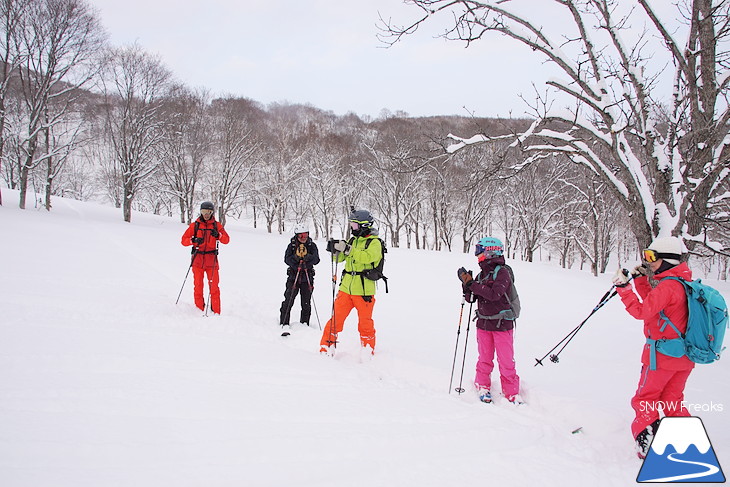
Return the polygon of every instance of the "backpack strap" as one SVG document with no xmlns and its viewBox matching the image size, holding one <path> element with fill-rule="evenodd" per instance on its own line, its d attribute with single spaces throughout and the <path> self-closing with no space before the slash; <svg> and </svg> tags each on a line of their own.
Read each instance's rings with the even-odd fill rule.
<svg viewBox="0 0 730 487">
<path fill-rule="evenodd" d="M 503 320 L 511 321 L 515 321 L 514 313 L 511 309 L 507 309 L 499 312 L 498 314 L 489 316 L 483 315 L 477 310 L 476 313 L 476 318 L 488 320 L 492 320 L 492 321 L 496 320 L 500 323 L 497 324 L 498 329 L 500 327 Z"/>
<path fill-rule="evenodd" d="M 194 231 L 192 239 L 193 239 L 197 238 L 197 234 L 199 229 L 199 225 L 200 223 L 198 219 L 196 219 L 194 223 Z M 198 249 L 197 244 L 194 244 L 191 250 L 191 254 L 196 255 L 194 254 L 198 253 Z"/>
<path fill-rule="evenodd" d="M 385 292 L 388 293 L 388 288 L 387 277 L 381 274 L 381 278 L 384 282 L 385 286 Z M 367 250 L 373 239 L 373 238 L 366 239 L 364 248 Z M 385 254 L 383 248 L 384 242 L 379 237 L 375 237 L 380 241 L 381 245 L 381 254 Z M 360 274 L 362 281 L 363 289 L 365 288 L 365 284 L 364 277 L 362 271 L 358 274 Z M 372 269 L 376 268 L 375 262 L 371 262 Z M 381 259 L 385 257 L 381 255 Z"/>
<path fill-rule="evenodd" d="M 656 352 L 658 351 L 666 355 L 673 357 L 680 357 L 684 355 L 684 338 L 678 329 L 662 310 L 659 314 L 661 323 L 660 330 L 663 333 L 668 324 L 677 333 L 678 337 L 671 339 L 662 338 L 660 339 L 653 339 L 651 336 L 646 339 L 646 343 L 650 346 L 649 357 L 649 370 L 656 370 Z"/>
</svg>

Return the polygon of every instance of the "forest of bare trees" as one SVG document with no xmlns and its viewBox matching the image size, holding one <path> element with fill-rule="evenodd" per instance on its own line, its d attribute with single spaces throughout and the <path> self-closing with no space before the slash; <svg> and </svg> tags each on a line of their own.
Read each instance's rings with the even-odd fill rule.
<svg viewBox="0 0 730 487">
<path fill-rule="evenodd" d="M 663 231 L 683 236 L 692 252 L 719 278 L 727 280 L 730 202 L 728 147 L 727 59 L 722 42 L 727 33 L 727 6 L 714 6 L 710 0 L 688 1 L 689 42 L 695 51 L 676 49 L 676 93 L 673 106 L 656 106 L 651 95 L 651 80 L 638 79 L 635 70 L 647 57 L 619 41 L 622 23 L 613 17 L 612 2 L 556 0 L 578 24 L 578 53 L 573 60 L 555 57 L 554 43 L 520 17 L 490 2 L 420 0 L 412 3 L 429 13 L 421 20 L 401 28 L 387 24 L 383 31 L 404 43 L 420 22 L 436 22 L 436 13 L 448 9 L 452 25 L 447 36 L 472 42 L 490 31 L 533 45 L 536 51 L 563 65 L 570 81 L 554 88 L 575 98 L 573 109 L 547 110 L 548 103 L 536 107 L 534 118 L 498 119 L 443 116 L 413 118 L 403 113 L 384 113 L 376 119 L 349 114 L 341 116 L 307 105 L 280 103 L 265 106 L 245 97 L 214 97 L 206 89 L 182 86 L 160 60 L 138 45 L 110 46 L 94 10 L 83 0 L 0 0 L 0 180 L 21 194 L 20 205 L 52 209 L 54 196 L 109 202 L 120 209 L 120 218 L 131 222 L 134 210 L 173 216 L 185 223 L 195 218 L 200 200 L 214 200 L 219 220 L 238 219 L 271 232 L 288 233 L 296 222 L 307 222 L 316 238 L 343 235 L 349 206 L 369 208 L 377 218 L 380 235 L 393 247 L 466 252 L 485 233 L 503 236 L 511 259 L 552 260 L 564 267 L 579 267 L 597 275 L 605 271 L 610 259 L 636 260 L 638 248 Z M 606 49 L 591 51 L 591 19 L 614 37 L 618 60 L 609 59 Z M 708 35 L 714 37 L 714 59 L 709 56 Z M 672 33 L 659 31 L 669 46 Z M 646 1 L 639 1 L 645 12 L 651 12 Z"/>
</svg>

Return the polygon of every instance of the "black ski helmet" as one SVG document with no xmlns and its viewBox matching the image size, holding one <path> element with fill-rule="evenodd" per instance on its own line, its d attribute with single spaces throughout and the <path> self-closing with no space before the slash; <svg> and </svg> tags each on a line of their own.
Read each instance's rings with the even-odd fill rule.
<svg viewBox="0 0 730 487">
<path fill-rule="evenodd" d="M 358 224 L 358 229 L 353 229 L 353 235 L 358 236 L 365 235 L 369 234 L 373 224 L 374 220 L 370 212 L 361 208 L 360 210 L 353 210 L 349 217 L 349 221 Z"/>
<path fill-rule="evenodd" d="M 201 203 L 200 210 L 204 210 L 205 209 L 210 210 L 214 210 L 214 204 L 211 202 L 209 201 L 205 201 Z"/>
</svg>

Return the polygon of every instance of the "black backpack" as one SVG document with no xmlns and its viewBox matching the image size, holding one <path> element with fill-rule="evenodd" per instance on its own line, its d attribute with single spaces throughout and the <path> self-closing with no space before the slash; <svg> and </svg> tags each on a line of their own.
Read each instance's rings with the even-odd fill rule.
<svg viewBox="0 0 730 487">
<path fill-rule="evenodd" d="M 380 240 L 382 252 L 381 257 L 377 265 L 373 261 L 370 265 L 374 267 L 362 271 L 362 277 L 375 281 L 382 279 L 385 284 L 386 293 L 388 293 L 388 283 L 387 285 L 388 278 L 383 274 L 385 258 L 385 253 L 387 253 L 387 248 L 385 242 L 378 237 L 377 240 Z M 365 245 L 365 249 L 368 248 L 373 239 L 367 239 Z"/>
</svg>

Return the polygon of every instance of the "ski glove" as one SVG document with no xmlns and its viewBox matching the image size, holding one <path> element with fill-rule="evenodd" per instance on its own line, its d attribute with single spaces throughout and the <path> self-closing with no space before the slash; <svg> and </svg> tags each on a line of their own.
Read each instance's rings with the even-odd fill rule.
<svg viewBox="0 0 730 487">
<path fill-rule="evenodd" d="M 647 274 L 647 269 L 643 264 L 635 266 L 631 272 L 632 277 L 635 278 L 642 276 L 646 276 Z"/>
<path fill-rule="evenodd" d="M 333 247 L 336 251 L 341 252 L 348 254 L 350 250 L 351 246 L 344 240 L 337 240 L 333 245 Z"/>
<path fill-rule="evenodd" d="M 468 271 L 463 267 L 462 267 L 457 270 L 457 274 L 459 278 L 462 282 L 464 286 L 468 286 L 473 280 L 472 271 Z"/>
<path fill-rule="evenodd" d="M 331 253 L 335 251 L 333 247 L 335 242 L 337 242 L 337 240 L 333 239 L 329 239 L 326 246 L 326 251 Z"/>
<path fill-rule="evenodd" d="M 617 287 L 624 287 L 628 285 L 630 280 L 629 276 L 630 274 L 628 270 L 624 269 L 618 269 L 614 275 L 612 279 L 612 283 Z"/>
<path fill-rule="evenodd" d="M 204 240 L 204 238 L 202 237 L 198 237 L 196 238 L 194 237 L 191 239 L 193 244 L 198 245 L 199 245 L 203 244 Z"/>
<path fill-rule="evenodd" d="M 326 250 L 331 253 L 338 252 L 343 252 L 348 255 L 350 249 L 350 245 L 348 245 L 346 241 L 342 240 L 334 239 L 330 239 L 327 244 Z"/>
<path fill-rule="evenodd" d="M 213 228 L 211 231 L 211 236 L 216 239 L 218 239 L 220 235 L 220 234 L 217 229 Z"/>
</svg>

